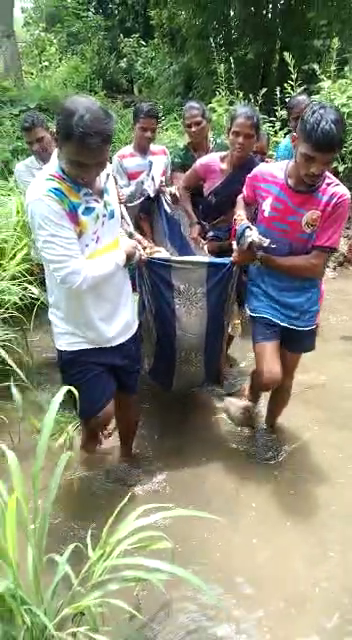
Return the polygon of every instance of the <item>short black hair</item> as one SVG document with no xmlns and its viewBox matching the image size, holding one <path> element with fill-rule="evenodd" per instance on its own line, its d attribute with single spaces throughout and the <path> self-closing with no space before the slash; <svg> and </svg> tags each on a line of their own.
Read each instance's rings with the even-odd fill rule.
<svg viewBox="0 0 352 640">
<path fill-rule="evenodd" d="M 344 116 L 338 108 L 333 105 L 322 102 L 313 102 L 305 111 L 300 119 L 297 130 L 297 134 L 301 136 L 304 141 L 312 147 L 315 151 L 323 153 L 337 153 L 341 151 L 344 143 L 346 132 L 346 124 Z"/>
<path fill-rule="evenodd" d="M 228 128 L 230 131 L 235 121 L 240 118 L 250 121 L 254 130 L 256 134 L 256 138 L 259 139 L 261 131 L 260 115 L 257 109 L 253 106 L 249 104 L 237 104 L 231 111 L 229 118 L 229 123 Z"/>
<path fill-rule="evenodd" d="M 30 110 L 23 115 L 21 122 L 21 133 L 28 133 L 32 131 L 37 128 L 42 128 L 48 131 L 50 130 L 46 117 L 41 113 L 34 110 Z"/>
<path fill-rule="evenodd" d="M 309 96 L 306 92 L 301 91 L 292 96 L 287 102 L 286 106 L 287 112 L 289 116 L 292 114 L 293 110 L 303 104 L 308 106 L 311 101 L 310 97 Z"/>
<path fill-rule="evenodd" d="M 186 102 L 183 108 L 182 113 L 183 121 L 187 114 L 191 111 L 199 111 L 201 117 L 209 123 L 211 119 L 209 112 L 207 108 L 203 102 L 193 99 Z"/>
<path fill-rule="evenodd" d="M 73 141 L 91 148 L 110 145 L 112 141 L 114 128 L 114 117 L 110 111 L 99 104 L 99 102 L 89 96 L 81 95 L 74 95 L 65 100 L 60 107 L 56 122 L 56 131 L 58 144 Z"/>
<path fill-rule="evenodd" d="M 149 102 L 142 102 L 134 106 L 133 112 L 133 125 L 135 125 L 142 119 L 147 118 L 156 120 L 157 123 L 159 123 L 160 117 L 159 110 L 156 104 Z"/>
</svg>

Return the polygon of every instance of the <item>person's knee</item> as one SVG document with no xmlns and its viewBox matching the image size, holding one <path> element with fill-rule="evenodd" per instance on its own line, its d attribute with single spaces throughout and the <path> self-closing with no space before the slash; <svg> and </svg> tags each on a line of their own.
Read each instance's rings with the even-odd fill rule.
<svg viewBox="0 0 352 640">
<path fill-rule="evenodd" d="M 85 421 L 86 427 L 90 430 L 94 430 L 100 432 L 110 425 L 115 416 L 115 407 L 114 402 L 112 399 L 107 406 L 100 412 L 95 416 L 90 419 Z"/>
<path fill-rule="evenodd" d="M 270 366 L 266 366 L 256 369 L 256 373 L 257 383 L 259 387 L 262 392 L 267 392 L 272 390 L 279 386 L 282 382 L 282 370 L 280 366 L 271 364 Z"/>
<path fill-rule="evenodd" d="M 283 389 L 289 393 L 291 392 L 294 378 L 294 374 L 288 373 L 283 373 L 282 378 L 280 385 Z"/>
</svg>

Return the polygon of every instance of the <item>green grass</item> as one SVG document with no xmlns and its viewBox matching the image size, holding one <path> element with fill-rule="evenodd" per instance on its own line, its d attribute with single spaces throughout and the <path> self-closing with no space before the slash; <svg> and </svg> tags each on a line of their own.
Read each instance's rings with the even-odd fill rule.
<svg viewBox="0 0 352 640">
<path fill-rule="evenodd" d="M 148 584 L 162 590 L 166 581 L 174 577 L 187 581 L 191 586 L 207 592 L 205 584 L 195 576 L 167 560 L 158 558 L 156 553 L 173 550 L 172 542 L 160 527 L 167 520 L 187 516 L 210 517 L 203 513 L 174 508 L 169 505 L 148 505 L 140 507 L 122 517 L 123 502 L 110 517 L 97 540 L 94 543 L 92 530 L 88 530 L 85 544 L 72 543 L 61 553 L 47 554 L 48 533 L 56 497 L 71 453 L 63 453 L 52 472 L 49 484 L 44 491 L 42 476 L 51 435 L 55 427 L 56 416 L 67 389 L 63 387 L 53 399 L 43 421 L 30 476 L 25 477 L 15 453 L 4 445 L 0 446 L 7 463 L 9 482 L 0 481 L 0 637 L 9 640 L 67 640 L 71 639 L 121 640 L 129 635 L 110 635 L 111 629 L 106 627 L 106 611 L 118 609 L 122 627 L 127 623 L 127 628 L 143 626 L 144 622 L 139 611 L 134 610 L 126 601 L 126 590 L 133 594 L 137 588 Z"/>
<path fill-rule="evenodd" d="M 38 279 L 32 259 L 30 233 L 25 215 L 22 197 L 12 182 L 0 181 L 0 310 L 0 364 L 7 368 L 11 367 L 17 376 L 21 377 L 16 368 L 23 369 L 29 357 L 25 334 L 25 330 L 29 327 L 31 315 L 38 304 L 43 301 L 43 292 L 38 284 Z"/>
<path fill-rule="evenodd" d="M 80 427 L 80 422 L 77 415 L 74 411 L 59 409 L 56 415 L 55 422 L 50 435 L 50 440 L 57 448 L 61 448 L 65 451 L 72 450 L 76 433 Z M 41 424 L 39 420 L 32 418 L 30 421 L 31 425 L 36 435 L 39 435 L 41 430 Z M 35 390 L 33 390 L 41 405 L 42 403 L 41 394 Z M 18 401 L 16 404 L 18 409 L 20 409 Z"/>
</svg>

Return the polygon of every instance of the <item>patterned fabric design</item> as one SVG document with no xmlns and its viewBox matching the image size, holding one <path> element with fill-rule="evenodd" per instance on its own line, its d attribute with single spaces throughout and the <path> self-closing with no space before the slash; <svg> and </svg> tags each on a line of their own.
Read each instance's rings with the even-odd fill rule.
<svg viewBox="0 0 352 640">
<path fill-rule="evenodd" d="M 138 266 L 138 288 L 142 305 L 141 314 L 142 335 L 146 349 L 145 368 L 152 380 L 166 390 L 187 390 L 198 387 L 205 383 L 216 384 L 220 382 L 220 366 L 229 323 L 233 316 L 235 305 L 235 286 L 237 278 L 237 268 L 227 259 L 218 259 L 193 256 L 194 257 L 156 258 L 148 259 L 146 263 Z"/>
<path fill-rule="evenodd" d="M 119 242 L 117 230 L 120 226 L 120 220 L 115 220 L 117 207 L 117 197 L 114 193 L 113 177 L 107 172 L 105 176 L 100 198 L 89 189 L 73 182 L 59 166 L 55 171 L 47 175 L 45 179 L 46 187 L 46 196 L 53 199 L 61 205 L 77 233 L 82 251 L 86 258 L 93 259 L 118 248 Z M 116 233 L 113 232 L 116 223 Z"/>
</svg>

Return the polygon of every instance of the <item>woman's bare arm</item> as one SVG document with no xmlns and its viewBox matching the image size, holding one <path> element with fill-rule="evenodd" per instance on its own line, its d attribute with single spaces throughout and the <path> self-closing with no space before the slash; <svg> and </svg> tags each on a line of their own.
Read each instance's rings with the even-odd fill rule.
<svg viewBox="0 0 352 640">
<path fill-rule="evenodd" d="M 196 225 L 198 221 L 197 217 L 193 209 L 191 199 L 191 191 L 197 187 L 201 186 L 203 182 L 196 168 L 193 165 L 183 176 L 183 178 L 179 187 L 179 193 L 180 203 L 186 214 L 189 220 L 191 225 Z"/>
<path fill-rule="evenodd" d="M 172 171 L 171 177 L 171 181 L 174 186 L 179 187 L 181 186 L 183 179 L 185 174 L 179 171 Z"/>
</svg>

